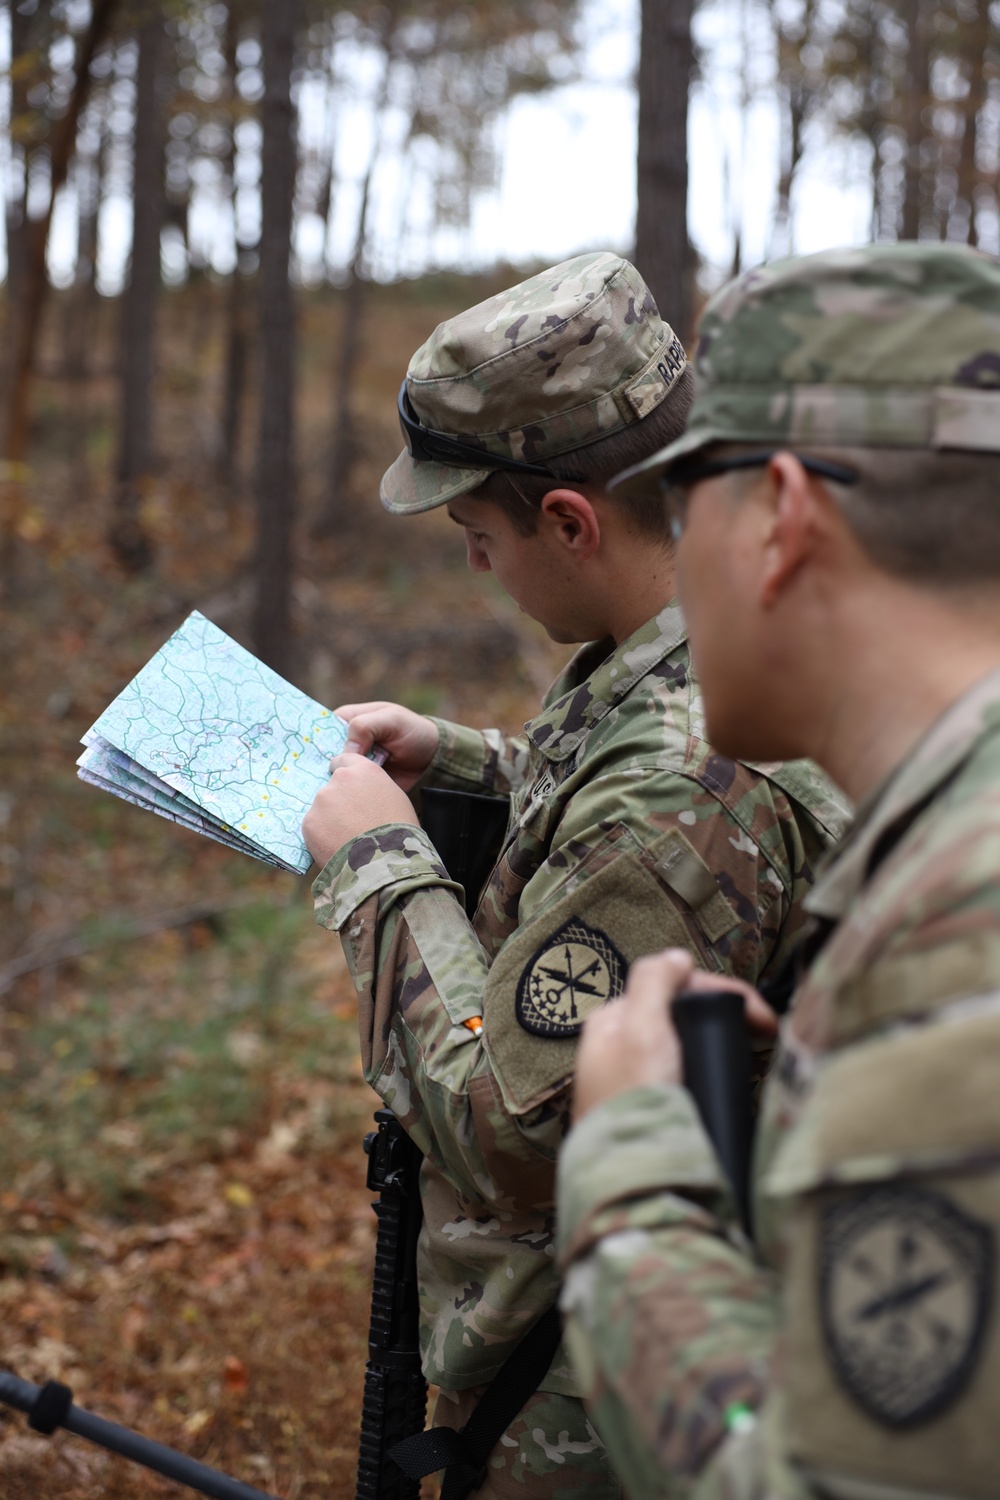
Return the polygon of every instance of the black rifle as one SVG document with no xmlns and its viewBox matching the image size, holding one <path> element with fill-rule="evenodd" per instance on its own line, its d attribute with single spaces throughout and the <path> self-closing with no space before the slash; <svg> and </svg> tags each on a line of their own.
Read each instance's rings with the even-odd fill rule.
<svg viewBox="0 0 1000 1500">
<path fill-rule="evenodd" d="M 364 1144 L 369 1158 L 367 1187 L 380 1195 L 373 1205 L 378 1219 L 369 1340 L 362 1410 L 356 1500 L 419 1500 L 420 1480 L 409 1477 L 389 1455 L 393 1446 L 424 1431 L 427 1389 L 420 1365 L 416 1247 L 422 1219 L 419 1185 L 421 1155 L 390 1110 L 381 1108 L 375 1115 L 378 1129 L 366 1136 Z M 509 819 L 509 799 L 426 787 L 420 794 L 421 822 L 450 876 L 464 887 L 466 914 L 473 916 L 481 890 L 493 868 Z"/>
<path fill-rule="evenodd" d="M 706 1129 L 733 1190 L 745 1230 L 751 1231 L 750 1174 L 753 1128 L 752 1087 L 752 1053 L 743 997 L 738 993 L 722 990 L 702 993 L 685 991 L 673 1001 L 673 1018 L 681 1043 L 685 1085 L 693 1096 Z"/>
<path fill-rule="evenodd" d="M 510 798 L 424 787 L 420 793 L 420 810 L 421 824 L 437 851 L 449 875 L 464 887 L 466 911 L 470 918 L 474 915 L 481 892 L 495 864 L 509 822 Z"/>
<path fill-rule="evenodd" d="M 0 1372 L 0 1402 L 27 1414 L 30 1428 L 49 1436 L 60 1427 L 107 1450 L 120 1455 L 214 1500 L 276 1500 L 273 1496 L 266 1494 L 129 1429 L 96 1416 L 73 1404 L 71 1389 L 52 1380 L 40 1388 L 8 1372 Z"/>
<path fill-rule="evenodd" d="M 419 1310 L 416 1271 L 416 1244 L 422 1217 L 419 1189 L 421 1154 L 390 1110 L 381 1108 L 374 1114 L 378 1129 L 366 1136 L 364 1146 L 369 1157 L 367 1187 L 380 1195 L 373 1205 L 378 1219 L 369 1340 L 362 1409 L 356 1500 L 418 1500 L 421 1482 L 408 1478 L 389 1456 L 389 1450 L 404 1439 L 424 1430 L 427 1388 L 421 1368 L 418 1336 Z"/>
</svg>

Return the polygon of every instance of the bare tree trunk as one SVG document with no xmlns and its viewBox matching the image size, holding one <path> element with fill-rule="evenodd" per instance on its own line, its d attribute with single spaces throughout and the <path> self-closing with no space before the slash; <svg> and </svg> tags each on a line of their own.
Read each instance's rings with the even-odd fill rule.
<svg viewBox="0 0 1000 1500">
<path fill-rule="evenodd" d="M 129 283 L 122 300 L 121 345 L 121 420 L 113 513 L 109 540 L 116 557 L 129 571 L 140 571 L 152 565 L 153 546 L 141 520 L 141 504 L 153 468 L 153 399 L 155 322 L 160 279 L 160 236 L 163 213 L 164 120 L 160 85 L 161 59 L 165 38 L 164 17 L 156 5 L 147 14 L 138 32 L 138 50 L 133 188 L 133 232 Z"/>
<path fill-rule="evenodd" d="M 77 493 L 82 501 L 89 501 L 91 493 L 91 475 L 89 454 L 91 353 L 99 315 L 99 298 L 96 282 L 99 213 L 103 195 L 109 134 L 106 109 L 98 122 L 98 145 L 93 157 L 86 161 L 77 154 L 75 176 L 78 215 L 76 268 L 73 287 L 66 297 L 64 335 L 64 367 L 68 379 L 74 383 L 72 406 L 68 421 Z"/>
<path fill-rule="evenodd" d="M 782 125 L 783 142 L 774 220 L 768 257 L 793 254 L 793 234 L 791 198 L 795 175 L 803 154 L 803 133 L 808 97 L 801 74 L 797 51 L 802 41 L 789 39 L 784 33 L 775 0 L 771 0 L 770 9 L 779 52 L 779 79 L 785 98 L 785 110 Z M 801 34 L 808 36 L 811 30 L 816 0 L 806 0 L 801 25 Z"/>
<path fill-rule="evenodd" d="M 883 214 L 882 189 L 879 148 L 880 134 L 884 121 L 878 102 L 875 76 L 877 50 L 874 24 L 870 18 L 858 40 L 858 69 L 863 82 L 863 98 L 859 114 L 859 130 L 869 145 L 871 152 L 871 208 L 869 224 L 869 239 L 873 242 L 879 238 Z"/>
<path fill-rule="evenodd" d="M 27 57 L 32 48 L 32 32 L 34 17 L 22 12 L 15 0 L 9 0 L 11 55 L 10 83 L 11 91 L 10 148 L 12 159 L 19 145 L 23 153 L 24 187 L 18 194 L 11 193 L 6 202 L 8 345 L 9 349 L 23 287 L 27 209 L 27 178 L 28 156 L 26 127 L 29 115 L 28 92 L 32 76 Z"/>
<path fill-rule="evenodd" d="M 230 98 L 229 141 L 226 168 L 232 200 L 236 261 L 228 288 L 226 343 L 223 396 L 220 423 L 218 459 L 220 477 L 229 489 L 234 485 L 237 471 L 239 443 L 247 372 L 250 314 L 248 291 L 240 267 L 240 249 L 236 213 L 236 85 L 238 22 L 235 5 L 231 2 L 228 9 L 224 49 Z"/>
<path fill-rule="evenodd" d="M 900 233 L 903 240 L 916 240 L 919 235 L 924 196 L 922 150 L 925 134 L 922 116 L 929 102 L 930 88 L 930 53 L 925 0 L 909 0 L 907 8 L 910 12 L 907 60 L 907 91 L 904 106 L 904 119 L 907 147 L 904 170 L 904 183 Z"/>
<path fill-rule="evenodd" d="M 292 535 L 295 504 L 294 439 L 294 389 L 295 351 L 294 306 L 289 274 L 294 186 L 297 160 L 291 85 L 294 43 L 300 0 L 270 0 L 263 6 L 262 46 L 266 84 L 262 108 L 262 231 L 259 278 L 259 327 L 261 378 L 257 494 L 256 591 L 252 628 L 256 654 L 277 670 L 289 676 L 294 656 L 291 632 Z"/>
<path fill-rule="evenodd" d="M 356 234 L 344 296 L 342 321 L 336 359 L 336 405 L 329 459 L 326 502 L 314 530 L 316 536 L 332 535 L 346 526 L 349 518 L 345 498 L 357 452 L 352 415 L 351 397 L 360 355 L 365 289 L 363 274 L 371 184 L 378 148 L 377 136 L 364 180 Z"/>
<path fill-rule="evenodd" d="M 351 474 L 358 454 L 351 398 L 361 351 L 361 338 L 365 297 L 365 277 L 371 188 L 381 146 L 381 126 L 388 100 L 393 61 L 393 49 L 399 8 L 398 0 L 386 12 L 387 18 L 381 41 L 384 52 L 384 64 L 374 107 L 375 119 L 373 143 L 363 182 L 355 236 L 344 295 L 344 309 L 336 362 L 336 404 L 330 454 L 325 504 L 314 528 L 315 536 L 328 536 L 349 527 L 350 513 L 346 500 Z"/>
<path fill-rule="evenodd" d="M 991 26 L 988 0 L 975 0 L 975 19 L 963 25 L 959 34 L 968 89 L 962 108 L 964 128 L 960 145 L 957 192 L 959 204 L 964 207 L 968 215 L 965 231 L 966 242 L 972 246 L 978 243 L 976 220 L 976 191 L 978 180 L 976 152 L 979 117 L 988 97 L 987 62 Z"/>
<path fill-rule="evenodd" d="M 795 78 L 789 76 L 785 91 L 785 117 L 782 130 L 786 135 L 779 174 L 774 220 L 768 259 L 793 253 L 791 196 L 794 178 L 802 153 L 802 128 L 804 116 L 804 92 Z"/>
<path fill-rule="evenodd" d="M 5 456 L 9 464 L 22 465 L 27 457 L 31 384 L 38 333 L 47 292 L 46 253 L 49 227 L 56 197 L 65 182 L 76 135 L 77 125 L 89 88 L 89 70 L 95 51 L 105 35 L 117 0 L 94 0 L 89 26 L 77 49 L 74 87 L 66 113 L 53 128 L 51 143 L 51 182 L 47 210 L 40 220 L 27 222 L 26 229 L 21 304 L 8 409 Z"/>
<path fill-rule="evenodd" d="M 693 0 L 642 0 L 639 78 L 636 263 L 652 292 L 662 314 L 685 343 L 691 338 L 693 321 L 693 261 L 687 227 L 687 122 L 689 89 L 693 63 L 691 31 Z"/>
<path fill-rule="evenodd" d="M 350 514 L 346 501 L 350 479 L 358 454 L 353 422 L 351 395 L 360 355 L 365 288 L 357 263 L 352 262 L 343 300 L 343 314 L 336 354 L 336 402 L 330 450 L 325 503 L 313 529 L 316 537 L 331 536 L 350 527 Z M 367 177 L 364 190 L 367 197 Z"/>
<path fill-rule="evenodd" d="M 99 122 L 99 143 L 94 159 L 85 162 L 78 155 L 76 169 L 76 185 L 78 208 L 77 252 L 73 291 L 69 297 L 65 355 L 67 372 L 71 379 L 85 381 L 88 375 L 91 330 L 95 319 L 97 301 L 96 276 L 99 212 L 104 193 L 104 183 L 109 136 L 106 112 Z"/>
<path fill-rule="evenodd" d="M 220 422 L 219 467 L 220 478 L 230 488 L 235 485 L 238 471 L 239 451 L 248 364 L 250 328 L 250 311 L 248 289 L 238 264 L 232 272 L 227 299 L 227 326 L 222 413 Z"/>
</svg>

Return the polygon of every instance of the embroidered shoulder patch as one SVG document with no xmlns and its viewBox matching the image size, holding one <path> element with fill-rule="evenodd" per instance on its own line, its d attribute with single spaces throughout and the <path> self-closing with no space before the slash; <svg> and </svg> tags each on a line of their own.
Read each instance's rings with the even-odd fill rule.
<svg viewBox="0 0 1000 1500">
<path fill-rule="evenodd" d="M 945 1410 L 962 1391 L 976 1363 L 991 1306 L 995 1239 L 989 1225 L 972 1218 L 939 1193 L 899 1187 L 875 1188 L 825 1209 L 821 1220 L 820 1291 L 822 1326 L 832 1363 L 843 1386 L 868 1414 L 893 1429 L 920 1425 Z"/>
<path fill-rule="evenodd" d="M 578 1034 L 585 1018 L 600 1005 L 623 992 L 627 967 L 625 960 L 605 933 L 590 926 L 580 918 L 571 918 L 552 934 L 525 964 L 518 982 L 515 1006 L 517 1019 L 524 1029 L 536 1035 L 551 1037 L 568 1037 Z"/>
</svg>

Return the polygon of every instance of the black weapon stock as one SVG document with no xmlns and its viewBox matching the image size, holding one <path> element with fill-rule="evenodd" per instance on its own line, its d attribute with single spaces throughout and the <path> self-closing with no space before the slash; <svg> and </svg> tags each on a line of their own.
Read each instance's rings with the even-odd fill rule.
<svg viewBox="0 0 1000 1500">
<path fill-rule="evenodd" d="M 46 1436 L 61 1428 L 215 1500 L 276 1500 L 272 1496 L 242 1483 L 173 1449 L 144 1437 L 130 1429 L 103 1419 L 73 1404 L 70 1388 L 52 1380 L 40 1387 L 20 1379 L 12 1373 L 0 1371 L 0 1402 L 28 1415 L 29 1426 Z"/>
<path fill-rule="evenodd" d="M 685 991 L 673 1001 L 673 1018 L 681 1042 L 685 1084 L 693 1096 L 706 1129 L 733 1190 L 743 1224 L 749 1234 L 751 1226 L 750 1177 L 753 1125 L 752 1094 L 752 1057 L 743 997 L 737 993 L 722 990 L 702 993 Z"/>
<path fill-rule="evenodd" d="M 373 1206 L 378 1219 L 369 1342 L 362 1408 L 356 1500 L 418 1500 L 421 1482 L 408 1478 L 387 1454 L 396 1443 L 423 1430 L 428 1390 L 421 1370 L 418 1333 L 419 1311 L 416 1272 L 416 1246 L 422 1215 L 419 1187 L 420 1153 L 390 1110 L 381 1108 L 374 1114 L 378 1129 L 364 1138 L 369 1159 L 367 1185 L 380 1196 Z"/>
</svg>

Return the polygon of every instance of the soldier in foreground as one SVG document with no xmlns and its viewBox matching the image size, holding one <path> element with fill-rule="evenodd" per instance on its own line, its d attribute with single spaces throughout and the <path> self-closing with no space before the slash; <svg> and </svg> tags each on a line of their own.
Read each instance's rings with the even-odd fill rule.
<svg viewBox="0 0 1000 1500">
<path fill-rule="evenodd" d="M 660 1495 L 735 1500 L 909 1500 L 1000 1495 L 995 1396 L 1000 1382 L 1000 1089 L 1000 262 L 967 248 L 905 243 L 790 260 L 749 273 L 717 294 L 702 319 L 698 391 L 687 436 L 622 480 L 619 493 L 664 479 L 677 535 L 680 586 L 713 744 L 732 756 L 812 756 L 860 805 L 856 826 L 812 890 L 798 986 L 764 1098 L 755 1171 L 757 1254 L 735 1228 L 731 1200 L 680 1075 L 668 1000 L 690 984 L 696 957 L 677 949 L 634 966 L 624 999 L 589 1020 L 579 1050 L 574 1125 L 560 1163 L 559 1237 L 568 1343 L 593 1416 L 631 1500 Z M 767 1011 L 750 991 L 751 1017 L 766 1025 Z"/>
<path fill-rule="evenodd" d="M 420 1272 L 424 1371 L 442 1390 L 435 1421 L 458 1430 L 520 1339 L 557 1300 L 553 1213 L 555 1158 L 565 1133 L 577 1035 L 585 1014 L 622 990 L 628 965 L 672 935 L 717 971 L 757 980 L 777 972 L 792 943 L 814 863 L 843 826 L 843 804 L 811 766 L 752 768 L 717 756 L 705 741 L 683 619 L 674 601 L 671 538 L 660 495 L 634 502 L 608 497 L 606 480 L 682 433 L 691 396 L 685 356 L 633 266 L 603 252 L 566 262 L 443 324 L 413 357 L 399 400 L 407 448 L 381 482 L 384 506 L 402 516 L 445 505 L 465 534 L 470 568 L 494 572 L 509 594 L 559 642 L 584 642 L 521 739 L 472 730 L 383 703 L 345 706 L 355 752 L 385 747 L 385 771 L 357 752 L 339 757 L 303 828 L 321 872 L 314 885 L 318 921 L 340 932 L 358 989 L 364 1073 L 425 1154 Z M 580 1388 L 561 1350 L 533 1372 L 539 1386 L 493 1451 L 479 1495 L 612 1496 L 619 1488 L 579 1400 Z M 418 782 L 511 798 L 511 818 L 503 851 L 471 922 L 405 794 Z"/>
</svg>

